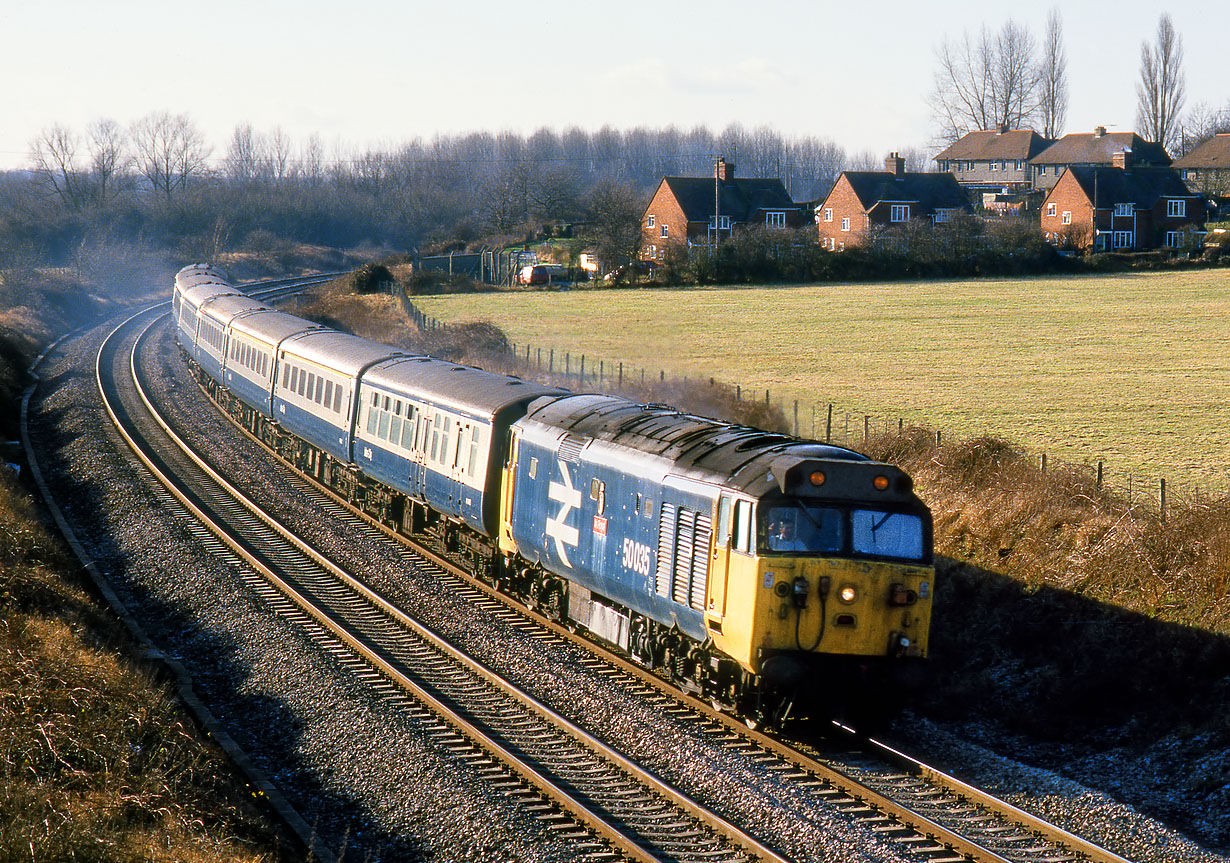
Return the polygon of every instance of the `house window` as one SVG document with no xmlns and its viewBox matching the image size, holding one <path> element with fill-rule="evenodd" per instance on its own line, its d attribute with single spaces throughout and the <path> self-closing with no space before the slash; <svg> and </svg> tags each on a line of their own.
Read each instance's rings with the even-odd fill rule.
<svg viewBox="0 0 1230 863">
<path fill-rule="evenodd" d="M 1072 221 L 1071 212 L 1069 211 L 1063 211 L 1061 219 L 1061 223 L 1065 225 L 1070 225 Z"/>
<path fill-rule="evenodd" d="M 1114 216 L 1125 216 L 1129 217 L 1133 215 L 1133 204 L 1129 202 L 1127 203 L 1117 203 L 1114 207 Z"/>
<path fill-rule="evenodd" d="M 976 163 L 973 161 L 968 161 L 966 167 L 967 171 L 974 171 L 976 167 Z"/>
<path fill-rule="evenodd" d="M 890 222 L 903 222 L 909 219 L 909 205 L 895 204 L 891 205 Z"/>
<path fill-rule="evenodd" d="M 786 218 L 784 212 L 771 212 L 766 214 L 766 226 L 770 228 L 786 228 Z"/>
<path fill-rule="evenodd" d="M 955 212 L 953 209 L 945 208 L 937 208 L 935 212 L 934 219 L 935 223 L 945 223 L 951 221 Z"/>
<path fill-rule="evenodd" d="M 1185 216 L 1185 201 L 1181 199 L 1172 199 L 1167 201 L 1167 217 L 1177 217 L 1181 218 Z"/>
<path fill-rule="evenodd" d="M 1046 215 L 1052 217 L 1056 215 L 1057 207 L 1056 203 L 1048 203 L 1047 208 Z"/>
<path fill-rule="evenodd" d="M 1165 245 L 1169 248 L 1178 248 L 1181 244 L 1182 232 L 1178 231 L 1166 231 Z"/>
<path fill-rule="evenodd" d="M 1046 176 L 1046 166 L 1038 166 L 1038 176 Z"/>
<path fill-rule="evenodd" d="M 1133 233 L 1130 231 L 1115 231 L 1113 234 L 1113 248 L 1130 248 L 1133 244 Z"/>
<path fill-rule="evenodd" d="M 1181 179 L 1185 180 L 1189 179 L 1189 169 L 1180 169 L 1179 173 Z"/>
<path fill-rule="evenodd" d="M 843 217 L 841 221 L 841 230 L 847 232 L 850 230 L 850 221 L 849 217 Z"/>
<path fill-rule="evenodd" d="M 731 227 L 730 215 L 709 216 L 709 228 L 712 229 L 716 228 L 720 230 L 729 230 Z"/>
<path fill-rule="evenodd" d="M 824 208 L 823 220 L 826 222 L 831 222 L 833 219 L 833 212 L 832 208 Z"/>
<path fill-rule="evenodd" d="M 662 238 L 668 238 L 669 234 L 668 233 L 668 225 L 664 223 L 661 226 L 661 232 L 660 234 Z"/>
<path fill-rule="evenodd" d="M 648 216 L 648 228 L 653 229 L 655 226 L 655 221 L 656 217 L 653 213 Z"/>
<path fill-rule="evenodd" d="M 1014 170 L 1019 171 L 1021 170 L 1022 166 L 1021 160 L 1017 159 L 1019 160 L 1014 160 L 1013 166 Z"/>
</svg>

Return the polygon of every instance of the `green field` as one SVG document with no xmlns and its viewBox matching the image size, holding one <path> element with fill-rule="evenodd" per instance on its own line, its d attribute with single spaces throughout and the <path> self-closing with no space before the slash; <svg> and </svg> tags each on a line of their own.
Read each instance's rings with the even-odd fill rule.
<svg viewBox="0 0 1230 863">
<path fill-rule="evenodd" d="M 792 418 L 794 399 L 799 401 L 800 432 L 810 434 L 813 405 L 821 437 L 828 403 L 835 405 L 834 438 L 843 439 L 848 415 L 852 444 L 861 439 L 865 414 L 877 424 L 924 423 L 958 438 L 991 433 L 1052 459 L 1105 464 L 1107 483 L 1146 490 L 1163 477 L 1176 492 L 1196 488 L 1219 495 L 1230 489 L 1230 270 L 1082 277 L 795 286 L 472 294 L 417 298 L 421 311 L 447 322 L 489 320 L 501 326 L 515 344 L 555 350 L 559 366 L 565 352 L 586 355 L 587 371 L 602 360 L 674 375 L 724 380 L 763 400 L 766 387 Z"/>
</svg>

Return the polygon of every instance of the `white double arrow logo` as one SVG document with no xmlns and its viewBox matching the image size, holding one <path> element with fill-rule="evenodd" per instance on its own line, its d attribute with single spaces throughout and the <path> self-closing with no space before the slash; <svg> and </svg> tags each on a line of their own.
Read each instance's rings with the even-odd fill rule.
<svg viewBox="0 0 1230 863">
<path fill-rule="evenodd" d="M 571 511 L 579 508 L 581 503 L 581 492 L 573 487 L 570 474 L 564 462 L 558 461 L 559 466 L 564 482 L 560 483 L 553 481 L 549 483 L 549 499 L 560 504 L 560 508 L 556 517 L 546 519 L 545 533 L 554 539 L 556 551 L 565 566 L 571 567 L 564 545 L 577 547 L 579 540 L 579 529 L 566 523 Z"/>
</svg>

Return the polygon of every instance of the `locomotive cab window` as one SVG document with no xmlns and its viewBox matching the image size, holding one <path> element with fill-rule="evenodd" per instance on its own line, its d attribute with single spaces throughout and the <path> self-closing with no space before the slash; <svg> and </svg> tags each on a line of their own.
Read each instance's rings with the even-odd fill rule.
<svg viewBox="0 0 1230 863">
<path fill-rule="evenodd" d="M 852 512 L 852 542 L 855 553 L 910 560 L 922 560 L 924 556 L 924 527 L 922 519 L 916 515 L 857 509 Z"/>
<path fill-rule="evenodd" d="M 758 530 L 758 547 L 762 553 L 830 553 L 841 552 L 845 546 L 845 520 L 841 509 L 797 501 L 791 501 L 781 504 L 762 507 Z"/>
</svg>

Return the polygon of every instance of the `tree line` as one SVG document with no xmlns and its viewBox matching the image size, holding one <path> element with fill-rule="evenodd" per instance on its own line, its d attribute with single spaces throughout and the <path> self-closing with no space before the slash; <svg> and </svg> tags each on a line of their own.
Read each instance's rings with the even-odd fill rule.
<svg viewBox="0 0 1230 863">
<path fill-rule="evenodd" d="M 127 126 L 106 118 L 79 130 L 56 124 L 40 132 L 30 144 L 29 170 L 0 175 L 0 267 L 19 261 L 62 263 L 83 247 L 108 242 L 139 242 L 201 254 L 294 241 L 344 247 L 368 244 L 423 251 L 523 239 L 548 223 L 585 223 L 634 243 L 642 209 L 663 175 L 708 175 L 717 154 L 736 164 L 739 176 L 781 177 L 796 200 L 813 200 L 825 195 L 843 169 L 878 167 L 882 154 L 849 154 L 832 140 L 816 136 L 786 137 L 767 127 L 746 128 L 735 123 L 715 133 L 707 128 L 541 129 L 531 134 L 484 131 L 414 140 L 394 148 L 348 151 L 326 147 L 318 135 L 298 142 L 279 128 L 261 132 L 247 123 L 237 126 L 222 152 L 215 153 L 190 115 L 157 111 Z M 915 171 L 928 168 L 928 154 L 918 150 L 907 153 Z"/>
</svg>

